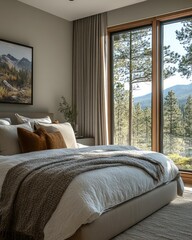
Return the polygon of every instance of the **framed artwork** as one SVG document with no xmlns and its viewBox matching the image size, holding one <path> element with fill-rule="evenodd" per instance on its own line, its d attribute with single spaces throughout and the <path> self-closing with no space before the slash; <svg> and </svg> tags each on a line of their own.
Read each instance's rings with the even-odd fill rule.
<svg viewBox="0 0 192 240">
<path fill-rule="evenodd" d="M 31 105 L 33 104 L 33 47 L 23 45 L 16 43 L 0 39 L 0 103 L 22 104 L 26 104 Z"/>
</svg>

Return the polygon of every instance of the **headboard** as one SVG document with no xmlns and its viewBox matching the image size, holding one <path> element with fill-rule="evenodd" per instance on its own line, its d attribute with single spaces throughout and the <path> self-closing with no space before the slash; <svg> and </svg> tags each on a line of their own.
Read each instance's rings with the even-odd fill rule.
<svg viewBox="0 0 192 240">
<path fill-rule="evenodd" d="M 53 122 L 54 115 L 52 114 L 54 113 L 36 112 L 16 112 L 20 115 L 31 118 L 42 118 L 48 116 L 50 117 Z M 13 124 L 17 124 L 16 118 L 15 116 L 15 112 L 0 112 L 0 118 L 10 118 L 12 123 Z"/>
</svg>

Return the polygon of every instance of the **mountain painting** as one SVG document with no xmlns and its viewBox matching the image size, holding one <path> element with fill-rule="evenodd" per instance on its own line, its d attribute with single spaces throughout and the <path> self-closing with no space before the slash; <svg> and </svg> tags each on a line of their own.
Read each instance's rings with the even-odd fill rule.
<svg viewBox="0 0 192 240">
<path fill-rule="evenodd" d="M 32 104 L 33 96 L 32 98 L 33 92 L 32 94 L 33 84 L 33 48 L 23 45 L 18 44 L 3 40 L 0 40 L 0 103 L 26 104 Z"/>
</svg>

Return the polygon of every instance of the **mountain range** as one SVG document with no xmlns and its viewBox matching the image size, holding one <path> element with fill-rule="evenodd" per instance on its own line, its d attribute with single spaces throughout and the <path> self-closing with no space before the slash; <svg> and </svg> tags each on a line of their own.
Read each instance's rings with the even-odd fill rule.
<svg viewBox="0 0 192 240">
<path fill-rule="evenodd" d="M 179 104 L 180 105 L 184 105 L 186 102 L 189 95 L 192 95 L 192 84 L 187 84 L 189 85 L 176 85 L 172 87 L 168 88 L 163 91 L 163 97 L 165 98 L 167 96 L 168 92 L 172 90 L 175 94 L 178 100 Z M 146 94 L 146 95 L 134 98 L 134 104 L 140 103 L 142 108 L 148 107 L 151 106 L 151 94 Z"/>
<path fill-rule="evenodd" d="M 19 71 L 20 70 L 24 70 L 31 71 L 32 67 L 32 63 L 26 58 L 22 57 L 24 58 L 18 59 L 16 58 L 10 54 L 4 55 L 6 54 L 4 54 L 0 56 L 0 65 L 5 64 L 7 64 L 8 65 L 10 69 L 14 67 L 15 69 Z"/>
</svg>

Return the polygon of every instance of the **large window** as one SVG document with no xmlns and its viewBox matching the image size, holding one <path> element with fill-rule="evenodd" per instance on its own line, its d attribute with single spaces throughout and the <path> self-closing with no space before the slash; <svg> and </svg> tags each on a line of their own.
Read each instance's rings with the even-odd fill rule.
<svg viewBox="0 0 192 240">
<path fill-rule="evenodd" d="M 162 152 L 173 160 L 180 169 L 192 171 L 192 11 L 186 11 L 178 14 L 164 16 L 122 26 L 122 28 L 109 29 L 111 42 L 111 96 L 112 130 L 111 128 L 112 143 L 117 144 L 125 144 L 133 145 L 146 150 L 150 149 Z"/>
<path fill-rule="evenodd" d="M 162 97 L 162 116 L 163 120 L 162 123 L 163 127 L 162 142 L 162 152 L 167 155 L 178 165 L 180 169 L 188 170 L 192 170 L 192 17 L 190 18 L 185 18 L 180 20 L 163 23 L 161 28 L 162 32 L 163 57 L 162 58 Z"/>
<path fill-rule="evenodd" d="M 113 101 L 114 139 L 114 144 L 125 144 L 134 145 L 141 148 L 147 149 L 151 149 L 151 103 L 152 69 L 152 26 L 145 26 L 147 27 L 138 28 L 122 32 L 112 34 L 112 58 L 113 66 L 112 64 L 113 74 Z"/>
</svg>

